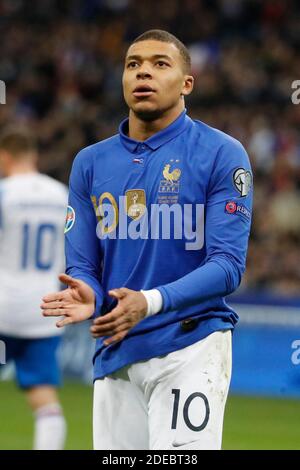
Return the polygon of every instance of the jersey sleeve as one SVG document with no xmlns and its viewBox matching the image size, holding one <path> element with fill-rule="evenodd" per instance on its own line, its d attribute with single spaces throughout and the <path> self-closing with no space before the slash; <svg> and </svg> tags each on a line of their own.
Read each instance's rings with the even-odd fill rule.
<svg viewBox="0 0 300 470">
<path fill-rule="evenodd" d="M 96 227 L 97 221 L 92 202 L 90 198 L 89 185 L 89 169 L 83 166 L 84 149 L 76 157 L 74 161 L 70 177 L 69 190 L 69 199 L 66 223 L 65 236 L 66 273 L 74 278 L 79 279 L 87 283 L 94 291 L 96 299 L 96 305 L 93 317 L 99 315 L 102 305 L 104 296 L 104 292 L 100 282 L 101 276 L 101 258 L 100 245 L 96 233 Z"/>
<path fill-rule="evenodd" d="M 158 287 L 163 297 L 163 311 L 178 310 L 204 301 L 216 296 L 226 296 L 236 290 L 240 283 L 245 268 L 249 234 L 250 232 L 253 193 L 252 182 L 252 174 L 248 156 L 242 145 L 233 139 L 221 146 L 216 157 L 214 168 L 210 176 L 207 188 L 207 198 L 205 212 L 205 241 L 206 257 L 203 265 L 174 282 Z"/>
</svg>

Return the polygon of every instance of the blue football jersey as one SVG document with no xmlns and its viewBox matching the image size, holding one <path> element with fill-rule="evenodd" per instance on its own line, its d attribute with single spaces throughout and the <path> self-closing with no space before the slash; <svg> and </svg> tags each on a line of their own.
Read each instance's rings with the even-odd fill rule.
<svg viewBox="0 0 300 470">
<path fill-rule="evenodd" d="M 88 283 L 94 290 L 96 297 L 96 315 L 104 314 L 112 310 L 117 303 L 107 294 L 110 289 L 124 287 L 136 290 L 159 289 L 163 298 L 163 309 L 157 314 L 146 318 L 136 325 L 121 342 L 107 346 L 103 345 L 103 338 L 97 339 L 95 358 L 95 378 L 100 378 L 128 364 L 158 356 L 183 348 L 205 337 L 214 331 L 234 328 L 239 316 L 225 303 L 225 297 L 237 288 L 244 272 L 252 209 L 252 173 L 247 153 L 239 142 L 226 134 L 188 116 L 185 111 L 169 126 L 142 142 L 128 138 L 128 118 L 122 122 L 117 135 L 83 149 L 75 158 L 70 178 L 69 211 L 66 232 L 66 255 L 67 273 Z"/>
</svg>

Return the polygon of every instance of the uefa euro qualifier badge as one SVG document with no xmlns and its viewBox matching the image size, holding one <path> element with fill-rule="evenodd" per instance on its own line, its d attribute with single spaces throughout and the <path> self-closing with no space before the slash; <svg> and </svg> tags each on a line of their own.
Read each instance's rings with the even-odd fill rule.
<svg viewBox="0 0 300 470">
<path fill-rule="evenodd" d="M 241 198 L 247 196 L 251 189 L 252 185 L 252 176 L 251 172 L 243 168 L 238 168 L 238 169 L 234 171 L 233 178 L 233 182 L 236 189 L 240 194 Z"/>
<path fill-rule="evenodd" d="M 70 206 L 68 206 L 67 209 L 67 211 L 65 225 L 64 233 L 66 234 L 73 226 L 75 222 L 75 213 L 74 209 Z"/>
</svg>

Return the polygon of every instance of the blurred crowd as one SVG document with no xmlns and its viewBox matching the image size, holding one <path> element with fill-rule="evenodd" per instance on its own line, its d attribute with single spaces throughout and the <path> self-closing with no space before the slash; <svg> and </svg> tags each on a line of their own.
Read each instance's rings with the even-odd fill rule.
<svg viewBox="0 0 300 470">
<path fill-rule="evenodd" d="M 0 0 L 0 30 L 1 36 L 0 79 L 5 81 L 7 86 L 7 104 L 0 107 L 0 128 L 8 122 L 26 123 L 38 135 L 41 156 L 39 169 L 66 183 L 73 158 L 80 148 L 116 133 L 118 124 L 128 114 L 122 98 L 121 81 L 123 58 L 130 41 L 146 30 L 154 28 L 166 29 L 179 37 L 190 48 L 196 85 L 193 94 L 186 102 L 189 114 L 238 138 L 249 152 L 254 172 L 255 186 L 254 216 L 247 271 L 241 289 L 262 289 L 288 295 L 300 295 L 300 105 L 291 103 L 292 82 L 300 78 L 300 3 L 287 0 L 161 0 L 157 3 L 149 0 L 11 0 Z"/>
</svg>

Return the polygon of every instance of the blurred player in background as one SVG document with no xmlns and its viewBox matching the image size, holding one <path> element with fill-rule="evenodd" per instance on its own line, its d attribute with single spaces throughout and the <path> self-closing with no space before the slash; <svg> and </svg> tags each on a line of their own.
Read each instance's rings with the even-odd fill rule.
<svg viewBox="0 0 300 470">
<path fill-rule="evenodd" d="M 66 424 L 56 390 L 60 380 L 56 354 L 61 335 L 51 319 L 41 319 L 39 312 L 40 297 L 46 289 L 57 289 L 57 275 L 63 267 L 63 230 L 67 197 L 67 190 L 64 185 L 45 175 L 39 173 L 37 169 L 37 149 L 31 136 L 23 130 L 6 129 L 0 136 L 0 172 L 3 177 L 0 181 L 0 338 L 6 345 L 6 362 L 13 360 L 15 365 L 17 382 L 24 391 L 35 418 L 34 449 L 63 449 L 66 433 Z"/>
<path fill-rule="evenodd" d="M 67 274 L 59 278 L 70 287 L 64 291 L 46 295 L 42 307 L 45 316 L 66 316 L 56 324 L 60 326 L 88 319 L 93 313 L 97 316 L 91 329 L 93 336 L 98 337 L 94 364 L 94 448 L 102 449 L 221 449 L 223 417 L 231 374 L 231 332 L 237 321 L 237 314 L 225 303 L 225 297 L 238 287 L 244 270 L 251 218 L 252 198 L 252 176 L 248 156 L 241 144 L 230 136 L 186 116 L 185 97 L 192 92 L 191 60 L 186 47 L 176 38 L 166 31 L 152 30 L 137 38 L 127 51 L 123 76 L 124 97 L 129 109 L 129 118 L 121 122 L 118 135 L 81 150 L 75 159 L 70 179 L 70 204 L 66 229 Z M 146 221 L 150 224 L 157 206 L 176 210 L 165 227 L 171 235 L 163 236 L 162 226 L 153 238 L 153 226 L 145 230 Z M 176 236 L 187 220 L 181 217 L 186 204 L 194 209 L 189 221 L 196 233 L 193 249 L 188 242 L 193 238 L 186 233 Z M 206 213 L 198 212 L 204 206 Z"/>
</svg>

